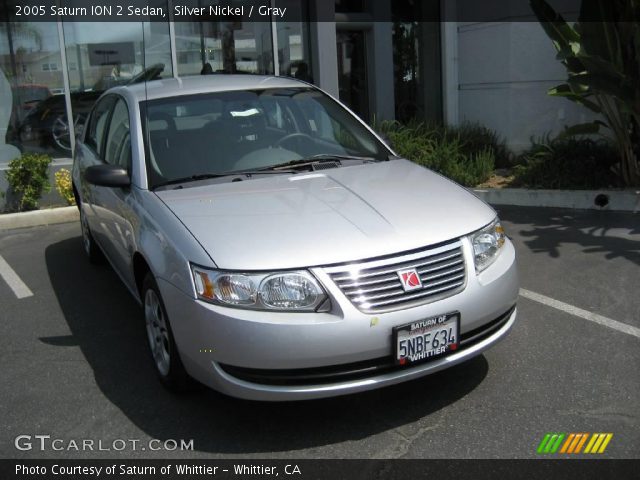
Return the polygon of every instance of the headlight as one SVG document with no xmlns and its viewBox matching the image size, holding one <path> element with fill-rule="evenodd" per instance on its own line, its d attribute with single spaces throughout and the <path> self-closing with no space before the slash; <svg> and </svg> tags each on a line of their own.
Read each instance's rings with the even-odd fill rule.
<svg viewBox="0 0 640 480">
<path fill-rule="evenodd" d="M 474 233 L 469 236 L 473 248 L 476 271 L 478 274 L 494 262 L 501 250 L 505 242 L 506 237 L 503 228 L 497 218 L 492 223 L 480 230 Z"/>
<path fill-rule="evenodd" d="M 213 270 L 191 265 L 196 292 L 199 299 L 221 305 L 261 310 L 306 311 L 317 311 L 328 297 L 315 278 L 307 271 L 298 271 L 255 273 L 244 273 Z"/>
</svg>

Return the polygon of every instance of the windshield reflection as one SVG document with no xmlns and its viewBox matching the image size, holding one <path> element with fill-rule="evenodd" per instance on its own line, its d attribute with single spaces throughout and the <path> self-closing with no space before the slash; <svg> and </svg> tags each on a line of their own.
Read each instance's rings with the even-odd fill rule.
<svg viewBox="0 0 640 480">
<path fill-rule="evenodd" d="M 147 168 L 151 187 L 188 177 L 252 170 L 258 170 L 320 156 L 364 157 L 375 160 L 386 160 L 389 152 L 359 121 L 331 98 L 312 88 L 281 88 L 253 91 L 222 92 L 166 98 L 145 102 L 142 111 L 147 157 Z"/>
</svg>

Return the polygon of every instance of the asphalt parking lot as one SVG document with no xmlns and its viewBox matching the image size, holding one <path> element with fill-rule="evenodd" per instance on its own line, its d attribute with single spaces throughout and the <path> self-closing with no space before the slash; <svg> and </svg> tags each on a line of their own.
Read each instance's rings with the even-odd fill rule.
<svg viewBox="0 0 640 480">
<path fill-rule="evenodd" d="M 202 457 L 299 458 L 535 458 L 537 446 L 546 432 L 613 432 L 612 440 L 600 458 L 640 458 L 640 231 L 640 214 L 507 207 L 497 209 L 517 249 L 523 295 L 518 302 L 519 318 L 510 336 L 491 350 L 462 365 L 416 381 L 376 391 L 334 399 L 278 404 L 235 400 L 204 389 L 180 396 L 167 393 L 155 379 L 140 310 L 109 266 L 90 266 L 82 251 L 78 223 L 0 232 L 0 255 L 22 284 L 0 279 L 1 384 L 0 413 L 3 419 L 0 452 L 2 458 L 194 458 Z M 137 450 L 81 451 L 66 448 L 71 440 L 94 439 L 111 448 L 115 439 L 139 439 Z M 64 440 L 61 451 L 33 449 L 17 450 L 13 440 L 20 435 L 46 435 Z M 192 439 L 194 451 L 153 451 L 144 447 L 150 439 Z"/>
</svg>

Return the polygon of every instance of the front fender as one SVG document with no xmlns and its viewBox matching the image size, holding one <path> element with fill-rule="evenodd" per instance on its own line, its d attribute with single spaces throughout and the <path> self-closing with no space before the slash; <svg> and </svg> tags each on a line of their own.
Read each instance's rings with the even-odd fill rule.
<svg viewBox="0 0 640 480">
<path fill-rule="evenodd" d="M 132 191 L 134 199 L 134 216 L 137 222 L 134 226 L 136 243 L 135 251 L 142 255 L 156 279 L 162 279 L 172 284 L 186 294 L 195 298 L 190 262 L 216 267 L 212 260 L 190 232 L 171 211 L 153 192 L 133 187 Z"/>
</svg>

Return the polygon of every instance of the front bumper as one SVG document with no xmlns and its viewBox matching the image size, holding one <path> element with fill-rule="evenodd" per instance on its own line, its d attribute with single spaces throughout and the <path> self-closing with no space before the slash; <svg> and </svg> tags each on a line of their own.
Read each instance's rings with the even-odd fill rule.
<svg viewBox="0 0 640 480">
<path fill-rule="evenodd" d="M 327 290 L 332 302 L 332 311 L 325 313 L 290 313 L 254 311 L 221 307 L 199 301 L 159 278 L 159 285 L 185 369 L 195 378 L 218 391 L 237 397 L 258 400 L 297 400 L 327 397 L 369 390 L 417 378 L 463 362 L 483 352 L 506 335 L 514 323 L 517 311 L 514 307 L 518 293 L 518 280 L 513 246 L 508 240 L 503 250 L 492 266 L 476 276 L 468 240 L 462 239 L 467 275 L 466 286 L 462 292 L 438 301 L 412 308 L 373 315 L 361 312 L 352 305 L 321 268 L 312 270 Z M 390 365 L 392 327 L 453 311 L 461 313 L 461 345 L 459 350 L 427 362 L 400 368 Z"/>
</svg>

